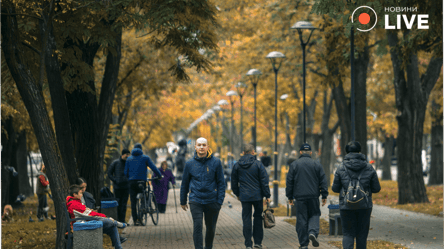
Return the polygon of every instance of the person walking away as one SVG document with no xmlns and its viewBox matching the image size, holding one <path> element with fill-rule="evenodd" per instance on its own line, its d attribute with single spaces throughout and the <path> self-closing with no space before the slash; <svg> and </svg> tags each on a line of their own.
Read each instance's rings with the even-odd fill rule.
<svg viewBox="0 0 444 249">
<path fill-rule="evenodd" d="M 251 144 L 245 144 L 243 148 L 244 155 L 239 160 L 233 168 L 231 178 L 231 184 L 233 192 L 238 198 L 242 204 L 243 233 L 245 240 L 245 245 L 247 249 L 251 249 L 253 245 L 251 237 L 253 236 L 254 244 L 254 248 L 262 248 L 263 232 L 262 220 L 263 204 L 263 198 L 266 198 L 268 203 L 270 200 L 269 177 L 264 167 L 260 161 L 256 160 L 255 155 L 254 146 Z M 253 220 L 253 228 L 252 225 L 252 207 L 254 207 Z"/>
<path fill-rule="evenodd" d="M 38 197 L 38 204 L 37 217 L 40 223 L 44 220 L 44 216 L 47 220 L 48 219 L 48 215 L 49 207 L 47 201 L 47 194 L 50 190 L 49 183 L 48 179 L 46 175 L 46 169 L 44 164 L 43 164 L 41 169 L 42 170 L 37 173 L 38 179 L 37 188 L 36 192 Z"/>
<path fill-rule="evenodd" d="M 345 156 L 343 162 L 343 166 L 340 166 L 335 173 L 334 179 L 332 187 L 332 192 L 339 193 L 339 204 L 343 235 L 343 249 L 353 249 L 354 245 L 354 241 L 356 238 L 356 249 L 366 249 L 367 238 L 368 236 L 370 224 L 370 219 L 372 211 L 372 193 L 378 193 L 381 189 L 377 174 L 373 167 L 368 163 L 367 163 L 364 155 L 360 153 L 361 151 L 361 146 L 358 141 L 348 142 L 345 149 L 347 154 Z M 344 199 L 345 192 L 349 185 L 350 180 L 356 180 L 361 176 L 359 183 L 363 189 L 367 196 L 367 204 L 365 208 L 361 209 L 353 209 L 348 205 Z"/>
<path fill-rule="evenodd" d="M 118 221 L 121 222 L 125 222 L 126 213 L 129 194 L 129 183 L 128 178 L 124 175 L 125 164 L 127 159 L 131 154 L 128 149 L 123 149 L 120 157 L 112 162 L 107 172 L 109 178 L 113 183 L 114 194 L 118 201 L 117 213 Z"/>
<path fill-rule="evenodd" d="M 159 170 L 163 176 L 162 180 L 157 180 L 152 182 L 153 190 L 158 204 L 159 212 L 161 213 L 165 213 L 166 209 L 167 199 L 168 201 L 169 182 L 170 182 L 174 185 L 176 184 L 175 182 L 175 178 L 171 170 L 169 168 L 168 170 L 168 165 L 167 161 L 163 161 Z"/>
<path fill-rule="evenodd" d="M 319 196 L 322 195 L 322 206 L 326 205 L 326 201 L 328 194 L 328 190 L 326 177 L 322 165 L 311 158 L 312 152 L 309 144 L 305 143 L 300 147 L 300 157 L 290 165 L 290 168 L 286 178 L 286 194 L 290 205 L 296 205 L 297 214 L 296 215 L 297 220 L 296 227 L 300 248 L 308 248 L 309 239 L 314 247 L 318 247 L 319 243 L 317 238 L 319 233 L 319 221 L 321 213 L 320 210 Z"/>
<path fill-rule="evenodd" d="M 141 225 L 141 221 L 138 221 L 137 216 L 136 206 L 137 200 L 137 194 L 143 191 L 139 188 L 138 181 L 146 181 L 147 179 L 148 173 L 147 166 L 154 172 L 155 176 L 161 178 L 162 176 L 160 172 L 157 168 L 152 161 L 149 156 L 143 154 L 142 147 L 141 143 L 137 143 L 131 152 L 131 156 L 127 158 L 125 165 L 124 173 L 129 181 L 129 189 L 131 205 L 131 212 L 134 224 L 135 225 Z M 146 182 L 142 185 L 146 188 Z"/>
<path fill-rule="evenodd" d="M 271 157 L 267 155 L 267 151 L 263 151 L 263 156 L 260 157 L 260 160 L 261 162 L 264 166 L 266 170 L 268 175 L 270 175 L 271 171 L 271 167 L 269 167 L 271 164 Z"/>
<path fill-rule="evenodd" d="M 77 185 L 70 186 L 69 195 L 66 199 L 66 206 L 71 218 L 75 218 L 74 210 L 85 216 L 101 217 L 104 219 L 100 219 L 103 223 L 103 233 L 107 234 L 111 239 L 113 244 L 116 249 L 120 249 L 122 248 L 121 244 L 127 240 L 126 238 L 122 240 L 121 239 L 117 229 L 117 227 L 122 228 L 126 227 L 126 224 L 115 221 L 111 218 L 107 218 L 104 214 L 96 212 L 88 208 L 80 201 L 82 197 L 83 193 L 82 188 Z"/>
<path fill-rule="evenodd" d="M 293 161 L 297 160 L 297 152 L 298 151 L 294 150 L 292 151 L 291 152 L 289 159 L 288 157 L 287 163 L 288 167 L 290 166 Z"/>
<path fill-rule="evenodd" d="M 188 208 L 187 201 L 188 194 L 190 191 L 189 199 L 190 209 L 193 220 L 193 235 L 194 245 L 196 249 L 203 249 L 202 221 L 204 215 L 206 229 L 205 242 L 205 248 L 209 249 L 213 248 L 213 242 L 215 234 L 218 215 L 224 200 L 225 194 L 225 187 L 223 171 L 221 161 L 217 158 L 213 157 L 212 152 L 208 145 L 207 139 L 200 137 L 196 141 L 194 157 L 186 162 L 184 169 L 182 183 L 180 191 L 180 205 L 185 212 Z"/>
</svg>

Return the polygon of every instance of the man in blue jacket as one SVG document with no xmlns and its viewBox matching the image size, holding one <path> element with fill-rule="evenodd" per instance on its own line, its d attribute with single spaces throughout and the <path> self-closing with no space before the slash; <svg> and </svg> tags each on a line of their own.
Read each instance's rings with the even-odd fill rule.
<svg viewBox="0 0 444 249">
<path fill-rule="evenodd" d="M 162 176 L 159 170 L 152 161 L 149 156 L 143 154 L 142 147 L 141 143 L 137 143 L 131 152 L 131 156 L 127 158 L 125 165 L 124 173 L 127 177 L 129 181 L 129 188 L 131 204 L 131 211 L 134 225 L 140 225 L 142 221 L 138 221 L 137 218 L 136 204 L 137 202 L 136 198 L 138 193 L 141 192 L 138 185 L 138 181 L 145 181 L 147 180 L 148 171 L 147 168 L 148 165 L 155 174 L 157 178 Z M 146 182 L 144 184 L 146 188 Z"/>
<path fill-rule="evenodd" d="M 267 198 L 268 203 L 270 200 L 269 177 L 263 164 L 255 158 L 254 146 L 251 144 L 247 144 L 243 146 L 244 154 L 234 166 L 231 177 L 231 187 L 234 194 L 238 197 L 242 204 L 243 235 L 245 239 L 245 245 L 247 249 L 252 249 L 252 242 L 251 238 L 253 234 L 255 248 L 262 248 L 263 232 L 262 220 L 263 204 L 262 202 L 264 197 Z M 254 207 L 253 222 L 253 228 L 252 225 L 252 207 Z"/>
<path fill-rule="evenodd" d="M 214 157 L 206 139 L 202 137 L 196 140 L 195 151 L 194 157 L 186 162 L 184 170 L 180 194 L 180 204 L 185 212 L 188 208 L 187 201 L 187 196 L 190 191 L 189 202 L 194 225 L 193 234 L 194 245 L 196 249 L 203 249 L 202 220 L 205 213 L 205 224 L 206 228 L 205 245 L 205 249 L 212 249 L 218 215 L 224 200 L 225 194 L 225 186 L 223 170 L 221 162 L 218 158 Z"/>
<path fill-rule="evenodd" d="M 311 158 L 312 153 L 310 145 L 306 143 L 301 146 L 300 151 L 301 156 L 298 159 L 291 163 L 289 171 L 286 178 L 286 195 L 289 201 L 290 205 L 296 205 L 297 216 L 296 230 L 301 248 L 308 248 L 309 239 L 314 247 L 318 247 L 319 243 L 317 239 L 319 232 L 320 207 L 319 196 L 322 195 L 322 205 L 325 206 L 328 193 L 327 180 L 322 166 L 317 162 Z M 297 201 L 294 203 L 294 198 Z"/>
</svg>

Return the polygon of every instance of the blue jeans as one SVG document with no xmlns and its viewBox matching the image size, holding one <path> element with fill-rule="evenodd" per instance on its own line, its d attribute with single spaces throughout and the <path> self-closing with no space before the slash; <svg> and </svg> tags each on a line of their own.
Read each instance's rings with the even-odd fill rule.
<svg viewBox="0 0 444 249">
<path fill-rule="evenodd" d="M 190 203 L 190 210 L 192 215 L 193 221 L 193 237 L 195 249 L 203 249 L 203 236 L 202 232 L 203 226 L 202 222 L 205 218 L 206 231 L 205 242 L 205 248 L 209 249 L 213 248 L 213 242 L 215 234 L 217 221 L 219 213 L 221 206 L 217 203 L 204 204 L 196 203 Z"/>
<path fill-rule="evenodd" d="M 117 223 L 114 221 L 110 219 L 105 218 L 100 220 L 103 222 L 103 233 L 104 233 L 111 237 L 112 243 L 116 249 L 121 249 L 122 247 L 120 242 L 120 238 L 117 227 Z"/>
<path fill-rule="evenodd" d="M 260 201 L 256 201 L 242 202 L 242 211 L 243 229 L 243 233 L 245 240 L 245 247 L 251 247 L 253 246 L 251 237 L 253 236 L 254 241 L 255 245 L 261 245 L 263 238 L 262 214 L 263 210 L 263 204 L 261 199 Z M 253 228 L 252 225 L 252 207 L 254 207 L 253 220 Z"/>
<path fill-rule="evenodd" d="M 367 238 L 369 231 L 372 208 L 368 209 L 350 210 L 340 210 L 341 220 L 342 220 L 343 242 L 343 249 L 354 249 L 354 240 L 356 237 L 356 249 L 366 249 Z"/>
<path fill-rule="evenodd" d="M 296 226 L 296 230 L 298 237 L 299 242 L 301 247 L 308 246 L 309 242 L 309 234 L 314 234 L 317 238 L 319 231 L 320 207 L 319 199 L 306 199 L 302 200 L 296 200 L 297 219 Z"/>
</svg>

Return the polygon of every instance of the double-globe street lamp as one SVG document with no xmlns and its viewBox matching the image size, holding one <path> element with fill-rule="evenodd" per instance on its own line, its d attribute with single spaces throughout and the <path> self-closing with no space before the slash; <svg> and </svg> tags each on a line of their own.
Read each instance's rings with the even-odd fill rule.
<svg viewBox="0 0 444 249">
<path fill-rule="evenodd" d="M 292 29 L 296 29 L 299 35 L 300 40 L 303 52 L 303 143 L 306 143 L 306 113 L 305 94 L 305 85 L 306 81 L 305 78 L 306 74 L 305 61 L 305 49 L 307 44 L 308 44 L 312 34 L 315 28 L 310 22 L 304 21 L 298 21 L 298 22 L 294 24 L 291 28 Z M 303 36 L 302 34 L 303 30 L 311 30 L 310 34 L 306 42 L 303 41 Z"/>
<path fill-rule="evenodd" d="M 235 91 L 231 90 L 226 93 L 226 94 L 229 98 L 231 106 L 231 118 L 230 135 L 230 152 L 231 158 L 230 156 L 231 162 L 234 158 L 233 157 L 233 135 L 234 125 L 233 114 L 234 108 L 233 110 L 234 100 L 234 96 L 237 96 L 237 94 Z"/>
<path fill-rule="evenodd" d="M 270 59 L 275 75 L 275 135 L 274 158 L 274 170 L 273 193 L 273 204 L 274 208 L 279 206 L 278 199 L 278 173 L 277 166 L 278 154 L 277 141 L 278 135 L 277 128 L 278 130 L 277 121 L 277 98 L 278 100 L 277 93 L 278 87 L 277 82 L 277 78 L 278 72 L 282 62 L 285 57 L 285 55 L 280 52 L 275 51 L 270 53 L 265 57 Z"/>
<path fill-rule="evenodd" d="M 238 82 L 236 85 L 237 92 L 240 98 L 240 142 L 241 150 L 242 152 L 243 140 L 243 105 L 242 98 L 245 93 L 246 89 L 247 89 L 247 85 L 242 82 Z"/>
<path fill-rule="evenodd" d="M 254 118 L 253 145 L 256 152 L 257 140 L 257 132 L 256 134 L 257 129 L 257 125 L 256 108 L 256 90 L 259 78 L 262 73 L 260 70 L 256 69 L 250 69 L 247 73 L 246 75 L 250 78 L 250 80 L 253 85 L 254 89 Z"/>
</svg>

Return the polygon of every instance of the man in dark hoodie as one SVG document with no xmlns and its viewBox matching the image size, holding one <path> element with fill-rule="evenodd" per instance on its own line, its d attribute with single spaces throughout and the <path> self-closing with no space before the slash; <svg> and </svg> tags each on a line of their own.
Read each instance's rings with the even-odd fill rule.
<svg viewBox="0 0 444 249">
<path fill-rule="evenodd" d="M 215 234 L 218 215 L 224 200 L 225 194 L 225 186 L 223 170 L 221 162 L 218 158 L 214 157 L 206 139 L 202 137 L 197 139 L 195 147 L 196 151 L 193 158 L 187 161 L 184 168 L 183 177 L 180 193 L 180 204 L 184 211 L 188 209 L 187 200 L 188 193 L 190 193 L 189 198 L 190 209 L 193 220 L 193 237 L 195 248 L 199 249 L 203 248 L 202 220 L 205 219 L 206 232 L 205 241 L 205 248 L 209 249 L 213 248 L 213 242 Z"/>
<path fill-rule="evenodd" d="M 370 220 L 372 209 L 372 193 L 378 193 L 381 189 L 377 174 L 373 167 L 368 163 L 367 163 L 364 155 L 360 153 L 361 151 L 361 146 L 359 142 L 354 141 L 347 144 L 345 149 L 347 154 L 345 155 L 342 166 L 338 168 L 335 174 L 332 189 L 333 192 L 340 193 L 339 198 L 339 206 L 342 223 L 343 239 L 343 249 L 354 249 L 354 240 L 356 237 L 356 249 L 365 249 L 370 225 Z M 354 210 L 347 206 L 344 200 L 344 190 L 348 188 L 350 179 L 358 179 L 360 174 L 361 176 L 359 183 L 360 185 L 367 194 L 367 207 L 363 209 L 356 209 Z"/>
<path fill-rule="evenodd" d="M 262 202 L 264 197 L 267 198 L 268 203 L 270 200 L 269 177 L 263 164 L 255 158 L 254 146 L 251 144 L 247 144 L 243 146 L 243 152 L 244 154 L 234 166 L 231 175 L 231 186 L 234 194 L 238 197 L 242 204 L 243 235 L 245 239 L 245 245 L 247 249 L 251 249 L 253 244 L 251 237 L 253 236 L 255 248 L 262 248 L 263 232 L 262 220 L 263 204 Z M 254 207 L 253 219 L 253 228 L 252 225 L 252 207 Z"/>
<path fill-rule="evenodd" d="M 141 221 L 137 221 L 137 213 L 136 208 L 137 198 L 136 200 L 137 194 L 142 191 L 139 187 L 138 181 L 147 181 L 148 172 L 147 167 L 148 165 L 155 174 L 155 176 L 160 178 L 162 177 L 161 173 L 157 167 L 153 163 L 149 156 L 143 154 L 142 147 L 140 143 L 135 144 L 130 157 L 128 157 L 126 161 L 125 166 L 124 175 L 128 178 L 129 182 L 129 188 L 131 204 L 131 210 L 133 221 L 135 226 L 142 224 Z M 143 187 L 146 187 L 146 182 L 145 182 Z"/>
<path fill-rule="evenodd" d="M 129 183 L 128 179 L 124 173 L 125 165 L 127 159 L 131 154 L 128 149 L 123 149 L 120 157 L 112 162 L 108 170 L 108 177 L 113 183 L 115 197 L 118 199 L 118 211 L 117 218 L 118 216 L 118 221 L 124 223 L 126 214 L 128 197 L 129 197 Z"/>
<path fill-rule="evenodd" d="M 310 145 L 306 143 L 300 147 L 300 158 L 291 163 L 289 171 L 286 178 L 286 194 L 290 205 L 296 204 L 297 216 L 296 230 L 301 248 L 308 248 L 309 240 L 311 240 L 313 246 L 318 248 L 319 244 L 317 238 L 319 231 L 320 207 L 319 196 L 322 195 L 322 206 L 326 205 L 326 201 L 328 194 L 328 190 L 326 177 L 322 165 L 311 158 L 312 151 Z M 294 203 L 294 198 L 297 201 Z"/>
</svg>

